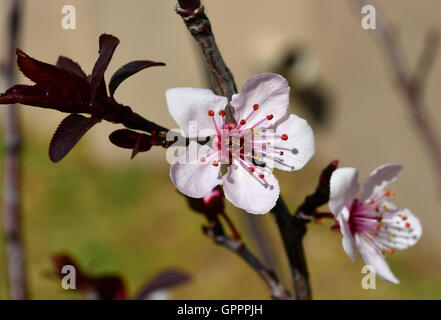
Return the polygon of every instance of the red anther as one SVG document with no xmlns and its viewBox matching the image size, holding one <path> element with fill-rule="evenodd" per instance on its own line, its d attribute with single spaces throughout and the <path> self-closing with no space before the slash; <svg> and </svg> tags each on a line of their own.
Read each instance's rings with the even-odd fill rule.
<svg viewBox="0 0 441 320">
<path fill-rule="evenodd" d="M 257 176 L 259 176 L 259 178 L 263 179 L 264 178 L 264 174 L 261 173 Z"/>
<path fill-rule="evenodd" d="M 282 151 L 281 150 L 279 154 L 282 156 L 284 155 L 284 152 Z"/>
<path fill-rule="evenodd" d="M 402 216 L 402 220 L 404 221 L 407 220 L 407 216 Z"/>
<path fill-rule="evenodd" d="M 214 113 L 215 114 L 213 110 L 209 110 L 208 113 L 208 115 L 212 117 L 213 115 L 214 117 Z"/>
<path fill-rule="evenodd" d="M 391 255 L 392 254 L 395 252 L 394 249 L 390 248 L 389 247 L 388 251 Z"/>
<path fill-rule="evenodd" d="M 272 120 L 273 119 L 273 115 L 271 114 L 269 115 L 267 115 L 267 120 Z"/>
<path fill-rule="evenodd" d="M 373 200 L 372 198 L 370 201 L 370 204 L 374 204 L 375 202 L 374 198 Z"/>
<path fill-rule="evenodd" d="M 259 104 L 255 104 L 254 103 L 253 108 L 255 111 L 259 109 Z"/>
<path fill-rule="evenodd" d="M 379 210 L 379 205 L 376 205 L 375 210 L 376 211 L 378 212 Z"/>
<path fill-rule="evenodd" d="M 240 125 L 245 125 L 246 124 L 246 120 L 242 119 L 240 122 Z"/>
<path fill-rule="evenodd" d="M 281 139 L 285 141 L 288 140 L 288 135 L 286 134 L 282 134 Z"/>
<path fill-rule="evenodd" d="M 249 167 L 249 171 L 252 172 L 256 171 L 255 170 L 254 167 Z"/>
<path fill-rule="evenodd" d="M 224 110 L 220 110 L 219 113 L 220 117 L 221 115 L 222 117 L 226 115 L 226 111 Z"/>
<path fill-rule="evenodd" d="M 407 222 L 405 225 L 406 228 L 410 228 L 410 223 Z"/>
<path fill-rule="evenodd" d="M 385 192 L 385 196 L 389 196 L 391 192 L 389 191 L 391 190 L 386 190 Z"/>
<path fill-rule="evenodd" d="M 200 160 L 202 163 L 206 161 L 206 158 L 205 157 L 201 157 Z"/>
<path fill-rule="evenodd" d="M 215 161 L 211 164 L 215 167 L 218 167 L 219 163 L 216 161 Z"/>
<path fill-rule="evenodd" d="M 373 230 L 373 234 L 376 236 L 378 234 L 377 230 Z"/>
</svg>

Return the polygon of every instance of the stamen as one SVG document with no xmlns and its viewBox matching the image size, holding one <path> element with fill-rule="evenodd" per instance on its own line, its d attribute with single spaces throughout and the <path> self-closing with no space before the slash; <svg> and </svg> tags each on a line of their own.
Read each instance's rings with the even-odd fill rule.
<svg viewBox="0 0 441 320">
<path fill-rule="evenodd" d="M 388 251 L 391 255 L 392 254 L 395 252 L 394 249 L 390 248 L 389 247 Z"/>
<path fill-rule="evenodd" d="M 213 110 L 209 110 L 208 113 L 209 116 L 212 117 L 213 117 L 215 113 L 214 112 Z"/>
<path fill-rule="evenodd" d="M 254 111 L 257 111 L 259 108 L 259 104 L 254 104 L 253 107 Z"/>
<path fill-rule="evenodd" d="M 274 119 L 273 118 L 273 115 L 271 114 L 269 115 L 267 115 L 267 119 L 270 120 Z"/>
<path fill-rule="evenodd" d="M 391 191 L 390 190 L 386 190 L 385 192 L 385 196 L 389 196 L 391 193 Z"/>
<path fill-rule="evenodd" d="M 249 171 L 253 173 L 255 171 L 254 167 L 249 167 Z"/>
<path fill-rule="evenodd" d="M 281 139 L 285 141 L 288 140 L 288 135 L 286 134 L 282 134 Z"/>
<path fill-rule="evenodd" d="M 226 115 L 226 111 L 224 110 L 220 110 L 219 113 L 220 116 L 224 117 Z"/>
<path fill-rule="evenodd" d="M 402 220 L 405 221 L 408 219 L 407 216 L 402 216 Z"/>
<path fill-rule="evenodd" d="M 264 174 L 262 173 L 261 173 L 257 176 L 259 176 L 259 178 L 263 179 L 264 178 Z"/>
<path fill-rule="evenodd" d="M 214 167 L 218 167 L 219 163 L 217 161 L 213 161 L 212 164 Z"/>
<path fill-rule="evenodd" d="M 246 120 L 242 119 L 240 122 L 241 127 L 242 126 L 246 124 Z"/>
<path fill-rule="evenodd" d="M 410 223 L 406 222 L 408 223 L 405 223 L 405 226 L 406 228 L 410 228 Z"/>
</svg>

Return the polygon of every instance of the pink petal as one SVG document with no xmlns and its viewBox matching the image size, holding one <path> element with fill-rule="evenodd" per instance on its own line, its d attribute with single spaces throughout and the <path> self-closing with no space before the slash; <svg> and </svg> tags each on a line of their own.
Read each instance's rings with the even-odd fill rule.
<svg viewBox="0 0 441 320">
<path fill-rule="evenodd" d="M 212 165 L 212 162 L 207 159 L 204 163 L 199 160 L 211 150 L 207 145 L 202 146 L 196 142 L 192 141 L 187 148 L 178 153 L 171 166 L 170 171 L 170 176 L 177 189 L 183 194 L 193 198 L 201 198 L 207 196 L 212 190 L 215 187 L 221 183 L 220 168 Z"/>
<path fill-rule="evenodd" d="M 343 214 L 337 217 L 342 235 L 343 236 L 342 240 L 342 244 L 345 252 L 346 252 L 353 262 L 355 262 L 356 258 L 355 257 L 355 247 L 354 240 L 353 238 L 346 219 L 345 218 Z M 343 209 L 346 210 L 348 209 Z"/>
<path fill-rule="evenodd" d="M 221 118 L 218 114 L 220 110 L 224 109 L 228 102 L 227 98 L 215 95 L 210 89 L 188 88 L 172 88 L 165 91 L 169 112 L 177 123 L 182 131 L 182 134 L 186 137 L 193 138 L 198 136 L 201 131 L 205 131 L 203 134 L 207 136 L 215 133 L 213 122 L 213 118 L 208 115 L 208 110 L 213 110 L 215 113 L 215 119 L 219 127 L 222 123 Z M 211 133 L 206 134 L 208 129 Z"/>
<path fill-rule="evenodd" d="M 235 117 L 238 123 L 241 119 L 246 119 L 249 114 L 253 111 L 253 105 L 258 104 L 259 108 L 247 122 L 245 128 L 251 127 L 259 121 L 265 119 L 267 115 L 273 115 L 272 120 L 267 120 L 257 127 L 265 128 L 272 127 L 276 121 L 285 116 L 289 103 L 289 93 L 290 89 L 285 78 L 279 75 L 271 73 L 266 73 L 254 76 L 247 81 L 243 87 L 240 93 L 233 95 L 231 103 L 235 110 Z"/>
<path fill-rule="evenodd" d="M 387 185 L 395 180 L 397 175 L 402 168 L 402 166 L 398 164 L 386 164 L 377 168 L 366 178 L 361 187 L 361 192 L 360 201 L 363 202 L 371 197 L 378 192 L 382 192 Z"/>
<path fill-rule="evenodd" d="M 289 138 L 285 141 L 279 138 L 274 141 L 276 151 L 282 151 L 284 155 L 276 155 L 274 161 L 274 167 L 278 169 L 287 171 L 300 170 L 311 159 L 315 152 L 315 144 L 313 132 L 307 121 L 293 114 L 289 114 L 282 119 L 277 123 L 275 128 L 276 130 L 275 135 L 280 136 L 285 133 Z"/>
<path fill-rule="evenodd" d="M 358 182 L 358 171 L 354 168 L 339 168 L 333 172 L 330 182 L 330 197 L 328 205 L 332 213 L 337 217 L 341 214 L 344 208 L 350 209 L 350 208 L 355 197 L 360 188 Z M 345 218 L 348 219 L 349 212 L 348 210 L 346 215 L 345 213 Z"/>
<path fill-rule="evenodd" d="M 355 237 L 356 244 L 361 258 L 366 265 L 370 265 L 374 267 L 376 272 L 377 276 L 384 280 L 392 283 L 399 284 L 399 280 L 395 277 L 385 259 L 385 258 L 379 249 L 376 248 L 369 238 L 359 234 L 358 233 Z"/>
<path fill-rule="evenodd" d="M 418 241 L 422 234 L 422 227 L 418 218 L 408 209 L 404 209 L 393 212 L 389 212 L 383 215 L 383 225 L 388 227 L 386 232 L 379 232 L 375 239 L 376 239 L 386 247 L 396 250 L 402 250 L 415 245 Z"/>
<path fill-rule="evenodd" d="M 279 185 L 277 180 L 272 173 L 266 173 L 263 179 L 259 178 L 256 172 L 253 175 L 236 161 L 228 168 L 228 172 L 223 176 L 223 185 L 225 196 L 233 205 L 246 211 L 253 214 L 263 214 L 268 212 L 274 207 L 279 196 Z"/>
</svg>

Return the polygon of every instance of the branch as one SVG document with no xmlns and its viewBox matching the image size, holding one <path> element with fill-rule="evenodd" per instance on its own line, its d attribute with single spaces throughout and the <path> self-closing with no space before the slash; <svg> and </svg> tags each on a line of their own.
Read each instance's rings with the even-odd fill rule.
<svg viewBox="0 0 441 320">
<path fill-rule="evenodd" d="M 224 247 L 236 254 L 246 262 L 262 279 L 271 290 L 271 297 L 275 299 L 284 300 L 290 298 L 290 293 L 283 287 L 274 271 L 265 266 L 256 256 L 251 253 L 247 247 L 242 241 L 236 229 L 228 217 L 223 212 L 222 215 L 226 220 L 232 232 L 233 236 L 231 237 L 225 234 L 224 230 L 220 221 L 217 216 L 209 218 L 210 226 L 203 226 L 203 230 L 204 234 L 212 239 L 215 243 Z"/>
<path fill-rule="evenodd" d="M 209 18 L 204 14 L 204 9 L 199 0 L 179 0 L 175 10 L 183 19 L 188 29 L 201 49 L 203 55 L 205 60 L 211 85 L 216 94 L 225 96 L 230 99 L 237 91 L 233 76 L 225 64 L 214 39 Z M 281 195 L 276 205 L 272 210 L 276 217 L 277 225 L 284 241 L 286 250 L 291 266 L 291 272 L 296 293 L 296 298 L 303 299 L 310 299 L 309 281 L 305 281 L 305 274 L 307 279 L 307 272 L 302 245 L 297 240 L 302 238 L 296 238 L 295 241 L 287 241 L 292 238 L 291 234 L 305 234 L 302 225 L 294 224 L 289 222 L 291 215 Z M 227 121 L 234 122 L 234 114 L 232 106 L 227 106 Z M 299 276 L 298 267 L 301 263 L 304 266 L 303 275 Z"/>
<path fill-rule="evenodd" d="M 431 156 L 437 172 L 440 188 L 441 186 L 441 143 L 434 126 L 429 116 L 428 116 L 423 94 L 423 87 L 429 71 L 436 56 L 439 45 L 439 31 L 430 31 L 426 40 L 426 44 L 420 59 L 415 73 L 412 73 L 411 69 L 407 63 L 397 38 L 390 24 L 380 10 L 376 6 L 376 25 L 375 34 L 384 50 L 391 67 L 392 74 L 405 99 L 415 125 L 422 137 Z M 364 6 L 373 3 L 368 0 L 353 0 L 354 5 L 360 10 Z"/>
<path fill-rule="evenodd" d="M 272 210 L 275 215 L 277 223 L 281 232 L 282 238 L 290 263 L 292 276 L 294 281 L 294 285 L 297 299 L 311 299 L 311 291 L 306 261 L 302 241 L 307 231 L 306 226 L 307 222 L 314 221 L 317 217 L 328 216 L 315 213 L 317 208 L 327 203 L 329 199 L 329 183 L 331 175 L 338 165 L 338 161 L 333 161 L 322 171 L 317 188 L 314 193 L 306 197 L 304 201 L 297 210 L 294 216 L 291 215 L 285 203 L 281 197 L 277 203 L 276 207 Z"/>
<path fill-rule="evenodd" d="M 21 237 L 20 224 L 20 159 L 21 139 L 18 115 L 18 110 L 13 105 L 9 105 L 5 111 L 4 125 L 5 153 L 4 176 L 3 205 L 4 223 L 8 273 L 9 277 L 10 295 L 12 299 L 26 299 L 27 295 L 24 256 Z M 20 25 L 22 1 L 18 0 L 10 0 L 9 7 L 8 43 L 5 47 L 6 51 L 5 77 L 8 86 L 12 86 L 15 81 L 15 74 L 14 70 L 15 62 L 15 49 L 17 46 Z"/>
</svg>

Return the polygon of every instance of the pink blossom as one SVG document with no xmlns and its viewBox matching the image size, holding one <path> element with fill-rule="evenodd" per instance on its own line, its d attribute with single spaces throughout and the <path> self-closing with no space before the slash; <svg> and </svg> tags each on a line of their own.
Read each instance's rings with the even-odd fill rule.
<svg viewBox="0 0 441 320">
<path fill-rule="evenodd" d="M 422 233 L 422 228 L 418 219 L 407 209 L 399 209 L 388 200 L 395 193 L 385 189 L 387 185 L 395 180 L 398 173 L 403 167 L 397 164 L 386 164 L 374 170 L 360 186 L 358 182 L 358 171 L 354 168 L 344 168 L 338 169 L 333 173 L 330 183 L 330 195 L 329 206 L 339 225 L 343 238 L 342 242 L 344 250 L 355 263 L 355 248 L 366 265 L 372 265 L 380 278 L 393 283 L 399 283 L 399 280 L 395 277 L 385 259 L 385 252 L 392 253 L 396 250 L 405 249 L 415 244 L 419 239 Z M 360 197 L 356 197 L 360 191 Z"/>
<path fill-rule="evenodd" d="M 178 124 L 184 137 L 202 139 L 210 135 L 211 140 L 203 145 L 191 140 L 187 148 L 179 153 L 171 165 L 170 176 L 178 190 L 189 197 L 200 198 L 207 196 L 217 185 L 223 185 L 225 197 L 236 206 L 250 213 L 259 214 L 265 213 L 273 208 L 279 196 L 279 183 L 272 173 L 273 168 L 287 171 L 300 170 L 314 154 L 314 138 L 312 130 L 306 121 L 292 114 L 286 114 L 289 103 L 289 87 L 287 81 L 281 76 L 269 72 L 253 77 L 246 82 L 240 93 L 233 95 L 230 103 L 234 110 L 234 122 L 227 123 L 225 109 L 228 103 L 227 98 L 215 95 L 211 90 L 192 88 L 173 88 L 166 91 L 167 102 L 170 113 Z"/>
</svg>

